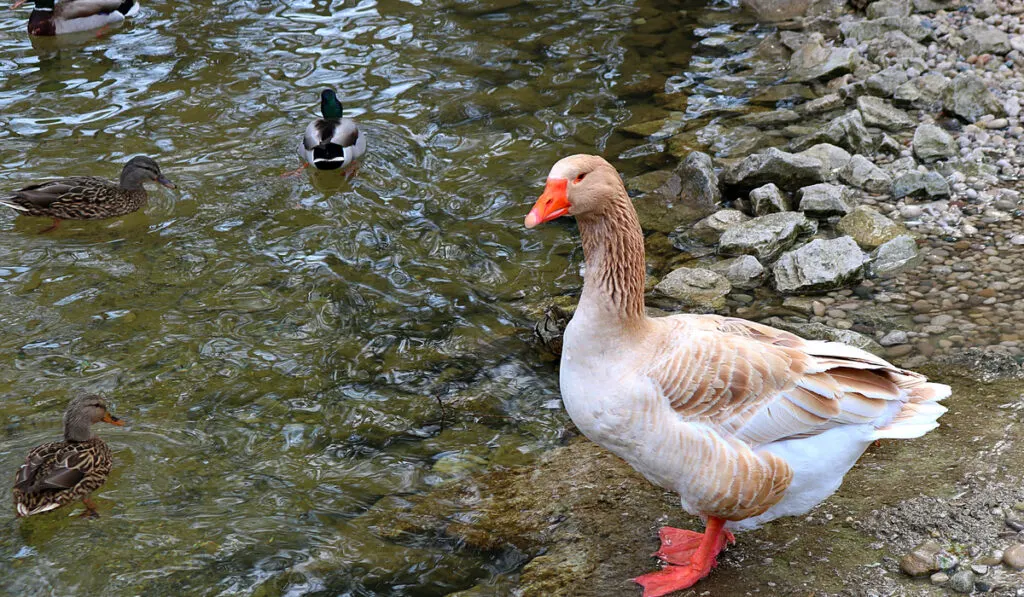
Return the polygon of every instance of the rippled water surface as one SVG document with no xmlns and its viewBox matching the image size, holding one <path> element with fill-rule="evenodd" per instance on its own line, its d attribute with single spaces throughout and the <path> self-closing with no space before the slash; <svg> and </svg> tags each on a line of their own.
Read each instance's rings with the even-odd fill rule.
<svg viewBox="0 0 1024 597">
<path fill-rule="evenodd" d="M 359 516 L 384 496 L 420 491 L 474 468 L 522 463 L 554 443 L 563 424 L 553 370 L 534 356 L 526 340 L 529 305 L 579 285 L 575 240 L 559 225 L 528 233 L 520 225 L 550 165 L 565 154 L 605 150 L 614 127 L 632 116 L 620 89 L 645 82 L 643 54 L 630 45 L 630 28 L 642 6 L 627 2 L 583 1 L 311 2 L 198 0 L 190 3 L 149 1 L 137 20 L 99 39 L 30 42 L 24 28 L 31 8 L 0 12 L 0 185 L 7 190 L 50 176 L 95 175 L 116 178 L 127 156 L 153 155 L 179 190 L 154 189 L 144 212 L 105 222 L 67 222 L 53 234 L 39 235 L 47 220 L 0 215 L 0 395 L 6 423 L 0 442 L 0 476 L 10 478 L 30 446 L 59 437 L 61 414 L 70 396 L 85 391 L 102 391 L 128 428 L 96 427 L 115 452 L 115 471 L 98 496 L 99 521 L 67 520 L 78 508 L 20 522 L 0 507 L 0 592 L 16 595 L 442 595 L 493 579 L 520 562 L 466 553 L 453 546 L 391 543 L 377 538 Z M 369 157 L 352 183 L 330 174 L 279 177 L 299 164 L 293 149 L 325 86 L 334 86 L 370 141 Z"/>
</svg>

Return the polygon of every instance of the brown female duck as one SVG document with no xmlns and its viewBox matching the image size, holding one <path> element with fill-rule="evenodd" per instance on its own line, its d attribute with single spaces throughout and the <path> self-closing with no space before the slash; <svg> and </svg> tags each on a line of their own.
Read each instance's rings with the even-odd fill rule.
<svg viewBox="0 0 1024 597">
<path fill-rule="evenodd" d="M 90 426 L 101 421 L 121 426 L 125 423 L 108 413 L 104 399 L 97 395 L 84 395 L 72 400 L 64 415 L 64 441 L 43 444 L 31 450 L 16 475 L 12 496 L 17 517 L 25 517 L 53 510 L 79 499 L 84 503 L 87 509 L 82 516 L 98 516 L 95 505 L 88 496 L 104 483 L 111 469 L 111 453 L 104 441 L 92 435 Z"/>
<path fill-rule="evenodd" d="M 62 220 L 83 220 L 104 219 L 122 216 L 138 210 L 148 202 L 148 196 L 143 184 L 152 180 L 172 189 L 176 186 L 162 175 L 156 161 L 146 156 L 137 156 L 128 161 L 121 172 L 119 184 L 97 177 L 74 177 L 53 180 L 25 187 L 4 198 L 0 198 L 0 204 L 9 207 L 27 215 L 49 217 L 53 218 L 53 225 L 42 232 L 47 232 L 56 228 Z"/>
</svg>

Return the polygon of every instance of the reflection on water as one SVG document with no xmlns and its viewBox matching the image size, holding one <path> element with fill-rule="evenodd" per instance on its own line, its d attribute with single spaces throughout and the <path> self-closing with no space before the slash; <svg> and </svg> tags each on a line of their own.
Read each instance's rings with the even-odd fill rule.
<svg viewBox="0 0 1024 597">
<path fill-rule="evenodd" d="M 146 211 L 109 222 L 67 223 L 51 235 L 36 234 L 47 222 L 5 214 L 0 224 L 0 398 L 7 423 L 0 447 L 0 470 L 12 474 L 29 447 L 60 435 L 60 416 L 70 394 L 101 390 L 129 428 L 97 427 L 115 450 L 115 471 L 97 499 L 103 518 L 95 522 L 64 519 L 69 512 L 17 522 L 9 508 L 0 509 L 0 573 L 10 594 L 196 595 L 245 594 L 445 595 L 519 566 L 519 557 L 466 554 L 447 544 L 397 544 L 377 538 L 359 516 L 379 498 L 423 490 L 473 468 L 523 462 L 556 441 L 564 416 L 550 407 L 556 379 L 523 342 L 524 306 L 579 285 L 578 271 L 568 260 L 575 242 L 556 227 L 526 233 L 520 225 L 550 165 L 565 154 L 604 149 L 613 128 L 631 115 L 618 91 L 646 80 L 642 58 L 624 42 L 638 9 L 630 2 L 545 0 L 304 2 L 147 2 L 139 18 L 99 39 L 29 42 L 24 30 L 29 9 L 0 13 L 0 180 L 5 190 L 49 176 L 98 175 L 115 178 L 128 155 L 154 156 L 179 190 L 153 190 Z M 368 158 L 354 181 L 315 172 L 295 179 L 278 176 L 298 165 L 292 149 L 327 86 L 334 87 L 370 142 Z"/>
</svg>

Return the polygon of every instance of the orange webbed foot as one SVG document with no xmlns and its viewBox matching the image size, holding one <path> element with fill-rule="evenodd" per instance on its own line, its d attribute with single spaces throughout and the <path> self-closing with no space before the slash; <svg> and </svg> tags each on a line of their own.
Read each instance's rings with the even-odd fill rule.
<svg viewBox="0 0 1024 597">
<path fill-rule="evenodd" d="M 734 536 L 724 529 L 724 519 L 709 518 L 706 533 L 701 533 L 668 527 L 662 527 L 659 532 L 662 547 L 653 555 L 668 563 L 664 569 L 632 579 L 644 588 L 643 597 L 657 597 L 690 587 L 709 574 L 717 564 L 717 556 L 727 544 L 736 542 Z"/>
</svg>

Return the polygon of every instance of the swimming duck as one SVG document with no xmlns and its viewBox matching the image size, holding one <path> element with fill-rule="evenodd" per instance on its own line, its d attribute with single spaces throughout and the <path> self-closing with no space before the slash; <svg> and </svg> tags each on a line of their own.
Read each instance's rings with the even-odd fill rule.
<svg viewBox="0 0 1024 597">
<path fill-rule="evenodd" d="M 105 482 L 112 465 L 111 453 L 106 443 L 91 434 L 91 424 L 102 421 L 122 427 L 124 422 L 110 414 L 102 397 L 90 394 L 80 396 L 71 401 L 64 415 L 64 440 L 43 444 L 31 450 L 16 475 L 13 491 L 13 499 L 17 517 L 25 517 L 53 510 L 81 498 L 87 509 L 82 516 L 98 516 L 95 505 L 88 496 Z"/>
<path fill-rule="evenodd" d="M 326 88 L 321 94 L 321 112 L 323 117 L 309 124 L 297 149 L 298 156 L 306 163 L 298 170 L 300 171 L 310 164 L 320 170 L 344 169 L 351 174 L 366 151 L 366 139 L 359 131 L 354 121 L 343 117 L 343 108 L 334 91 Z"/>
<path fill-rule="evenodd" d="M 645 263 L 644 240 L 635 210 L 616 170 L 599 156 L 577 155 L 559 160 L 549 172 L 544 192 L 524 220 L 528 229 L 568 214 L 577 219 L 586 266 L 579 305 L 564 333 L 559 385 L 565 407 L 576 426 L 589 438 L 625 460 L 652 482 L 680 494 L 683 510 L 706 519 L 704 534 L 664 526 L 660 531 L 661 547 L 655 555 L 668 564 L 662 569 L 633 579 L 644 587 L 644 597 L 656 597 L 692 586 L 711 571 L 721 550 L 735 539 L 730 531 L 750 529 L 775 518 L 805 513 L 837 490 L 845 474 L 873 441 L 883 438 L 917 438 L 938 426 L 937 419 L 947 410 L 937 402 L 950 395 L 950 388 L 895 366 L 868 352 L 840 343 L 806 340 L 787 332 L 733 317 L 685 314 L 650 319 L 644 312 Z"/>
<path fill-rule="evenodd" d="M 53 225 L 42 232 L 47 232 L 56 228 L 62 220 L 85 220 L 113 218 L 136 211 L 146 204 L 148 196 L 144 186 L 144 182 L 153 181 L 172 189 L 176 186 L 162 175 L 156 162 L 151 157 L 137 156 L 128 161 L 122 170 L 119 183 L 96 177 L 74 177 L 53 180 L 25 187 L 4 198 L 0 198 L 0 204 L 9 207 L 27 215 L 53 217 Z"/>
<path fill-rule="evenodd" d="M 52 36 L 99 29 L 119 24 L 127 17 L 135 17 L 141 8 L 136 0 L 35 0 L 35 7 L 30 16 L 28 27 L 29 34 L 35 36 Z M 17 0 L 10 8 L 17 9 L 27 0 Z"/>
</svg>

